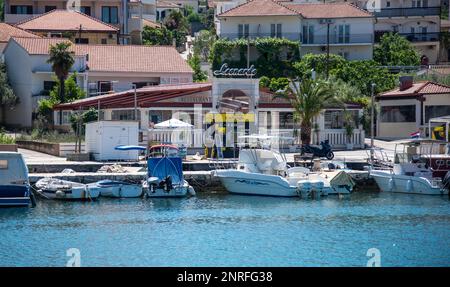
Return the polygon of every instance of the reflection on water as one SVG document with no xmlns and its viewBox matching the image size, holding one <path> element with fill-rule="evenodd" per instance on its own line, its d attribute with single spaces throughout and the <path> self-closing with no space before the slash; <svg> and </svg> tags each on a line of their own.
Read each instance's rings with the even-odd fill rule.
<svg viewBox="0 0 450 287">
<path fill-rule="evenodd" d="M 365 266 L 368 259 L 365 254 L 369 248 L 378 248 L 381 252 L 381 265 L 386 266 L 448 266 L 450 262 L 450 203 L 447 197 L 380 193 L 357 193 L 344 197 L 331 196 L 318 200 L 228 195 L 200 195 L 191 198 L 177 199 L 101 199 L 96 202 L 68 202 L 40 201 L 35 209 L 0 209 L 0 266 L 64 266 L 67 260 L 66 253 L 67 248 L 79 248 L 81 253 L 82 266 Z"/>
</svg>

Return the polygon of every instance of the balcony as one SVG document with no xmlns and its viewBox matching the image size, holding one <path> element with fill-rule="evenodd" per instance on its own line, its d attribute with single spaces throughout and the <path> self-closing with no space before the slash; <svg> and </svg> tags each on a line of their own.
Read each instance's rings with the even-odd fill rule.
<svg viewBox="0 0 450 287">
<path fill-rule="evenodd" d="M 379 18 L 386 17 L 400 17 L 423 16 L 439 16 L 441 12 L 440 13 L 440 8 L 439 6 L 437 7 L 431 7 L 409 8 L 384 8 L 379 11 L 371 11 L 374 15 L 374 16 Z"/>
<path fill-rule="evenodd" d="M 428 33 L 399 33 L 397 34 L 404 37 L 409 41 L 414 43 L 421 42 L 438 42 L 440 39 L 440 32 L 432 32 Z M 388 33 L 390 33 L 390 31 L 378 31 L 376 32 L 375 33 L 375 43 L 379 43 L 381 38 L 383 34 Z"/>
<path fill-rule="evenodd" d="M 373 35 L 369 34 L 352 34 L 345 36 L 340 36 L 336 35 L 333 30 L 333 33 L 330 32 L 329 41 L 329 45 L 358 45 L 373 44 Z M 303 42 L 302 43 L 303 46 L 326 45 L 328 41 L 327 39 L 327 35 L 314 35 L 306 41 L 302 41 L 303 38 L 301 33 L 282 33 L 279 38 L 286 38 L 290 40 Z M 242 38 L 249 38 L 251 39 L 267 37 L 273 37 L 273 35 L 269 33 L 254 33 L 246 34 L 245 36 L 237 33 L 224 33 L 220 34 L 221 38 L 235 39 Z"/>
</svg>

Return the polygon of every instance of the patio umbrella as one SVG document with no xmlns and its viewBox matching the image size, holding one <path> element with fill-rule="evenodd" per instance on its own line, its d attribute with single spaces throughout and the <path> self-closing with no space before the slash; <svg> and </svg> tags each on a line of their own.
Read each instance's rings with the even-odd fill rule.
<svg viewBox="0 0 450 287">
<path fill-rule="evenodd" d="M 158 129 L 175 128 L 190 128 L 194 126 L 190 124 L 173 118 L 168 120 L 154 125 L 154 128 Z"/>
</svg>

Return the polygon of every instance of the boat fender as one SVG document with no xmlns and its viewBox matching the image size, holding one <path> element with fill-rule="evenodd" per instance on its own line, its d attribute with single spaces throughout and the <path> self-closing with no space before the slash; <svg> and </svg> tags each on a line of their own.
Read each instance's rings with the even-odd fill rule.
<svg viewBox="0 0 450 287">
<path fill-rule="evenodd" d="M 406 184 L 406 190 L 409 192 L 413 191 L 412 190 L 412 181 L 410 180 L 408 180 Z"/>
<path fill-rule="evenodd" d="M 193 196 L 195 196 L 196 195 L 195 190 L 192 186 L 189 186 L 188 189 L 189 194 Z"/>
<path fill-rule="evenodd" d="M 66 194 L 64 191 L 60 190 L 59 190 L 55 192 L 55 196 L 58 198 L 63 198 L 67 195 Z"/>
<path fill-rule="evenodd" d="M 393 191 L 394 187 L 394 182 L 393 178 L 390 178 L 388 183 L 388 187 L 389 191 Z"/>
<path fill-rule="evenodd" d="M 30 196 L 31 206 L 32 208 L 36 207 L 36 200 L 35 196 L 33 192 L 30 192 Z"/>
</svg>

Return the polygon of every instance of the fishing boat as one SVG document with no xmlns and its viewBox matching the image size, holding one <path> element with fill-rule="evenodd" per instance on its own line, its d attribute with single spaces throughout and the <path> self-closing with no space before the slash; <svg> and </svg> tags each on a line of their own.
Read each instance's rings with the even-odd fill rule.
<svg viewBox="0 0 450 287">
<path fill-rule="evenodd" d="M 142 188 L 141 184 L 131 183 L 133 182 L 110 180 L 104 180 L 93 183 L 87 185 L 87 189 L 92 193 L 95 191 L 99 193 L 101 197 L 126 198 L 133 198 L 142 196 Z"/>
<path fill-rule="evenodd" d="M 28 178 L 28 170 L 24 160 L 21 154 L 16 152 L 0 152 L 0 207 L 11 207 L 15 206 L 20 207 L 35 206 L 35 202 L 34 197 L 30 189 Z"/>
<path fill-rule="evenodd" d="M 165 144 L 155 145 L 150 147 L 147 163 L 147 176 L 142 185 L 143 188 L 147 197 L 183 197 L 191 195 L 195 195 L 195 190 L 184 178 L 182 168 L 182 160 L 178 153 L 178 149 L 176 146 Z"/>
<path fill-rule="evenodd" d="M 87 184 L 87 189 L 91 192 L 99 193 L 101 197 L 124 198 L 133 198 L 142 196 L 143 192 L 141 183 L 139 183 L 123 180 L 103 180 L 93 183 Z M 122 151 L 132 151 L 145 152 L 146 148 L 141 146 L 131 145 L 121 145 L 115 147 L 115 150 Z"/>
<path fill-rule="evenodd" d="M 271 144 L 267 141 L 279 140 L 279 137 L 258 135 L 240 137 L 256 140 L 256 148 L 244 148 L 240 150 L 238 161 L 236 168 L 230 169 L 216 169 L 213 173 L 222 183 L 230 193 L 238 194 L 270 196 L 289 197 L 299 197 L 319 196 L 331 194 L 340 194 L 349 193 L 353 190 L 354 183 L 350 176 L 342 170 L 338 170 L 327 172 L 312 172 L 308 169 L 303 167 L 289 167 L 285 155 L 279 151 L 271 149 Z"/>
<path fill-rule="evenodd" d="M 428 139 L 409 139 L 396 142 L 393 168 L 381 170 L 373 169 L 370 172 L 370 176 L 373 177 L 381 191 L 386 192 L 391 192 L 432 195 L 437 195 L 448 194 L 448 185 L 449 177 L 440 177 L 441 169 L 438 174 L 429 159 L 445 158 L 446 150 L 441 148 L 448 144 L 443 141 Z"/>
<path fill-rule="evenodd" d="M 49 177 L 45 177 L 37 181 L 35 185 L 37 189 L 37 193 L 41 196 L 47 199 L 64 200 L 94 200 L 98 198 L 100 194 L 99 189 L 89 189 L 86 184 L 53 178 Z"/>
</svg>

